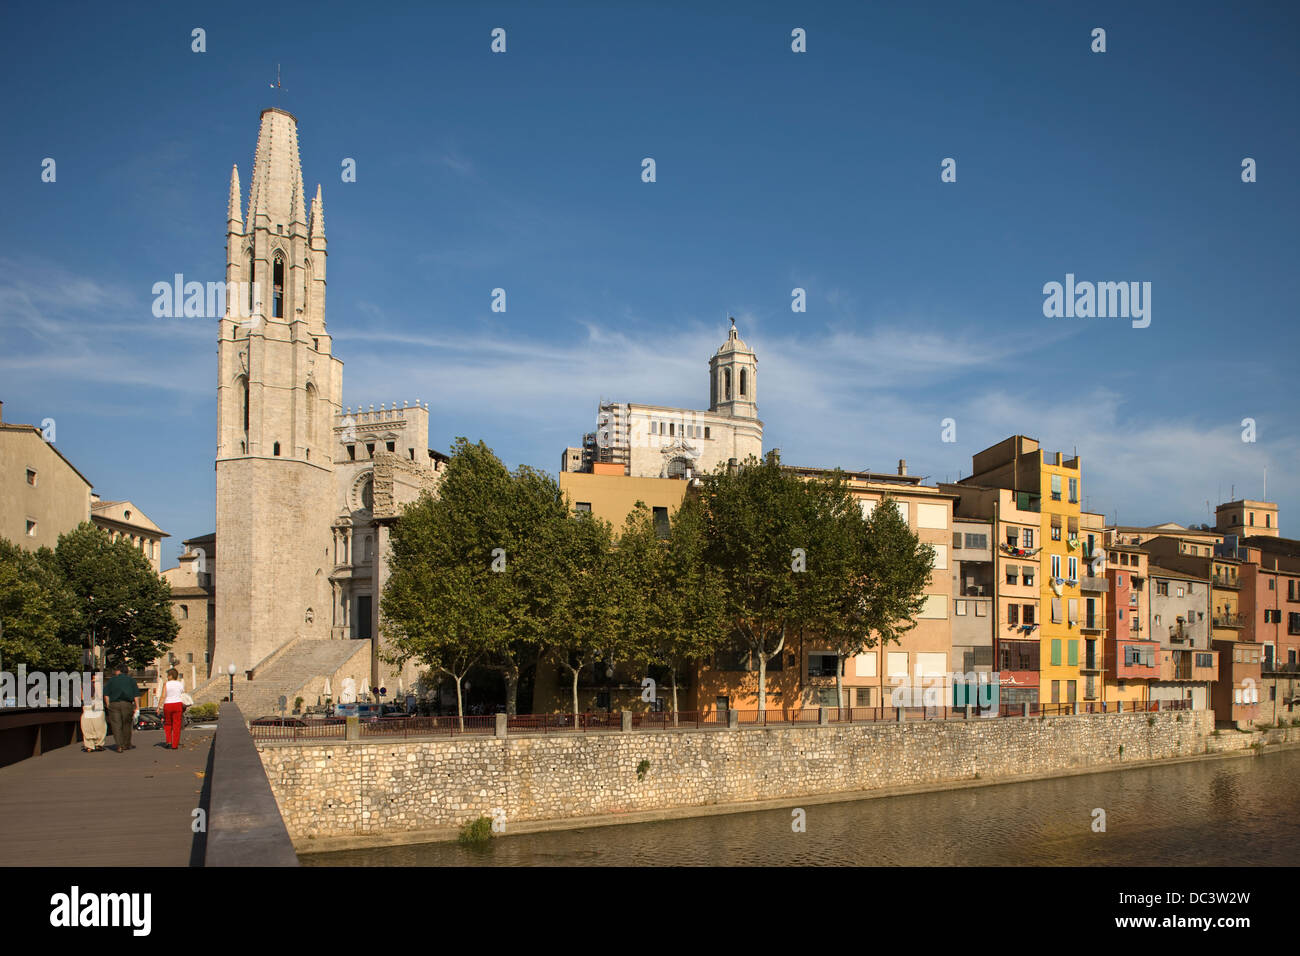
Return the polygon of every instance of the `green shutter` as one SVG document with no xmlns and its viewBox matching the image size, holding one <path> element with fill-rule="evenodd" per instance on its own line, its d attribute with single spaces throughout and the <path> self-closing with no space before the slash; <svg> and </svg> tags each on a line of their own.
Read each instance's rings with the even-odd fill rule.
<svg viewBox="0 0 1300 956">
<path fill-rule="evenodd" d="M 1068 640 L 1068 658 L 1067 663 L 1071 666 L 1077 666 L 1078 662 L 1078 640 Z"/>
<path fill-rule="evenodd" d="M 1051 644 L 1051 665 L 1060 665 L 1061 661 L 1061 639 L 1052 639 Z"/>
</svg>

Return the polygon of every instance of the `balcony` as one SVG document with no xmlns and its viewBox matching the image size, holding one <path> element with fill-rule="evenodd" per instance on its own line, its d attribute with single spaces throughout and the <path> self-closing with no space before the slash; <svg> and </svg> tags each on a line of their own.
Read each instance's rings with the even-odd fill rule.
<svg viewBox="0 0 1300 956">
<path fill-rule="evenodd" d="M 1086 658 L 1080 665 L 1080 672 L 1084 674 L 1100 674 L 1102 671 L 1102 659 L 1100 655 Z"/>
<path fill-rule="evenodd" d="M 1108 583 L 1105 578 L 1088 575 L 1084 575 L 1079 580 L 1079 587 L 1084 591 L 1103 593 L 1108 592 Z"/>
<path fill-rule="evenodd" d="M 1086 618 L 1079 623 L 1081 630 L 1087 633 L 1102 634 L 1106 631 L 1106 626 L 1100 618 Z"/>
<path fill-rule="evenodd" d="M 1235 578 L 1231 578 L 1219 575 L 1213 575 L 1211 578 L 1211 585 L 1216 588 L 1223 588 L 1236 590 L 1240 589 L 1239 579 Z"/>
<path fill-rule="evenodd" d="M 1300 677 L 1300 663 L 1265 659 L 1262 668 L 1262 676 L 1287 677 Z"/>
<path fill-rule="evenodd" d="M 1217 627 L 1238 629 L 1245 628 L 1247 621 L 1247 616 L 1243 614 L 1233 613 L 1215 613 L 1212 618 L 1212 626 Z"/>
</svg>

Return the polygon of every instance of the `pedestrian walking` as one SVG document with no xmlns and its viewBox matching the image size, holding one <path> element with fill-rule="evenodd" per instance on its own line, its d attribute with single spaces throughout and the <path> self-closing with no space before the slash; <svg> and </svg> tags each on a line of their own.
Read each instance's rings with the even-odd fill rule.
<svg viewBox="0 0 1300 956">
<path fill-rule="evenodd" d="M 121 753 L 132 748 L 131 739 L 132 727 L 139 690 L 134 680 L 127 675 L 125 665 L 116 665 L 114 676 L 107 681 L 105 687 L 105 701 L 108 713 L 108 720 L 117 744 L 117 751 Z"/>
<path fill-rule="evenodd" d="M 163 721 L 167 746 L 171 749 L 179 749 L 179 745 L 184 707 L 183 697 L 185 689 L 183 681 L 179 680 L 179 672 L 173 668 L 168 670 L 163 696 Z"/>
<path fill-rule="evenodd" d="M 83 752 L 96 752 L 103 751 L 107 732 L 107 723 L 104 710 L 104 701 L 100 686 L 101 679 L 97 676 L 92 678 L 91 694 L 83 701 L 81 720 L 81 727 L 83 735 Z"/>
</svg>

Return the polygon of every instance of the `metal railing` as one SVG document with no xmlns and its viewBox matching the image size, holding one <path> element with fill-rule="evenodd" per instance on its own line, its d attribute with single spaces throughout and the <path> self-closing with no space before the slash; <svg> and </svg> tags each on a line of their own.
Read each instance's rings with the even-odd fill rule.
<svg viewBox="0 0 1300 956">
<path fill-rule="evenodd" d="M 1246 626 L 1246 615 L 1238 613 L 1236 614 L 1216 614 L 1212 616 L 1212 626 L 1217 627 L 1242 628 Z"/>
<path fill-rule="evenodd" d="M 905 722 L 967 720 L 968 708 L 949 705 L 920 706 L 826 707 L 719 710 L 708 712 L 650 712 L 630 714 L 632 731 L 715 730 L 727 728 L 730 714 L 735 714 L 739 728 L 815 726 L 822 724 L 833 725 L 900 721 L 899 710 Z M 497 715 L 472 715 L 463 717 L 452 716 L 361 719 L 358 729 L 360 739 L 384 738 L 451 737 L 463 735 L 490 736 L 496 733 Z M 609 713 L 517 715 L 506 718 L 507 735 L 620 732 L 623 726 L 622 712 Z M 253 724 L 249 730 L 256 741 L 307 741 L 319 739 L 346 739 L 346 718 L 333 718 L 280 724 Z M 1029 717 L 1072 716 L 1075 706 L 1073 702 L 1029 703 Z M 1123 702 L 1122 712 L 1190 709 L 1190 701 Z M 1080 713 L 1116 713 L 1118 702 L 1080 702 Z M 1001 703 L 996 717 L 1025 717 L 1025 705 Z M 971 704 L 969 719 L 982 719 L 989 716 L 988 709 Z"/>
<path fill-rule="evenodd" d="M 250 733 L 255 740 L 298 740 L 321 739 L 344 739 L 346 731 L 346 720 L 342 718 L 304 720 L 296 723 L 293 719 L 287 719 L 277 724 L 264 724 L 252 723 L 249 728 Z"/>
</svg>

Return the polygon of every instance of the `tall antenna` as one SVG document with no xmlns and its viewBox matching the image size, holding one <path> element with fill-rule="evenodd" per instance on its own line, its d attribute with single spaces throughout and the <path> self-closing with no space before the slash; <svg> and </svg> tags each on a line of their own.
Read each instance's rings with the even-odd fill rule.
<svg viewBox="0 0 1300 956">
<path fill-rule="evenodd" d="M 277 90 L 277 93 L 281 93 L 282 89 L 280 73 L 280 64 L 277 62 L 277 77 L 276 82 L 270 85 L 271 88 Z"/>
</svg>

